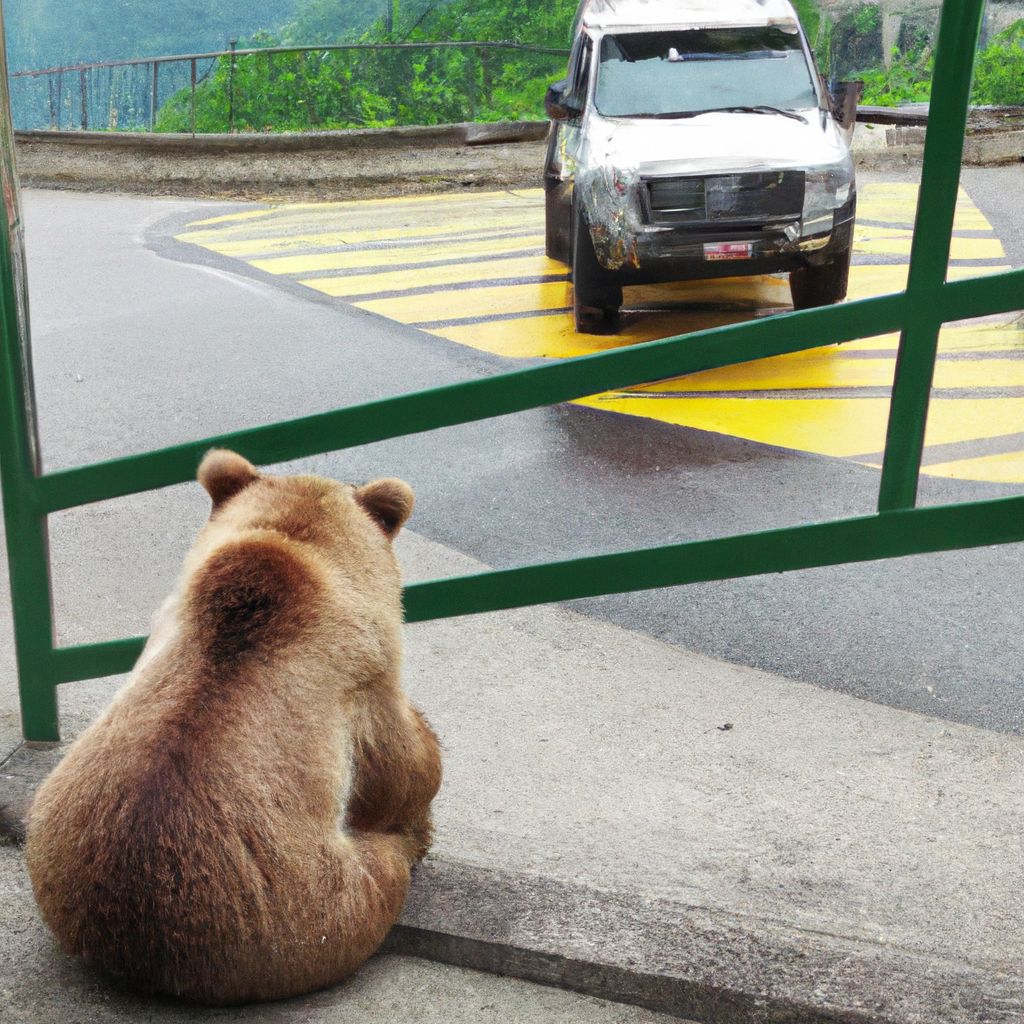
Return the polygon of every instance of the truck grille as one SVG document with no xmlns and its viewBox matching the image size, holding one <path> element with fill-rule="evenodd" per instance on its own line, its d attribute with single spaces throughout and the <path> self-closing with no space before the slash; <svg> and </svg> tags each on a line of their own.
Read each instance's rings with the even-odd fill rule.
<svg viewBox="0 0 1024 1024">
<path fill-rule="evenodd" d="M 647 179 L 647 198 L 650 220 L 655 223 L 682 225 L 735 224 L 754 225 L 801 219 L 804 200 L 804 171 L 775 171 L 704 177 L 687 177 Z"/>
</svg>

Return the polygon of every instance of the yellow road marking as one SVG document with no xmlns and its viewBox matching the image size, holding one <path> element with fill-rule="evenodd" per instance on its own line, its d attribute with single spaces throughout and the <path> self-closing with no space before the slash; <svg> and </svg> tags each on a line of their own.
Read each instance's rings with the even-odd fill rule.
<svg viewBox="0 0 1024 1024">
<path fill-rule="evenodd" d="M 299 251 L 317 248 L 341 247 L 372 242 L 395 241 L 411 237 L 427 237 L 457 233 L 461 229 L 459 224 L 447 223 L 438 225 L 419 227 L 413 231 L 407 226 L 293 235 L 242 238 L 234 241 L 222 240 L 219 233 L 213 238 L 207 232 L 185 233 L 177 236 L 178 240 L 197 244 L 223 255 L 257 257 L 264 254 Z M 493 232 L 502 229 L 516 229 L 523 224 L 520 217 L 509 217 L 504 219 L 488 222 L 487 230 Z"/>
<path fill-rule="evenodd" d="M 566 312 L 572 297 L 564 265 L 536 256 L 512 255 L 543 246 L 543 192 L 516 193 L 467 194 L 325 204 L 298 204 L 198 221 L 179 237 L 219 253 L 244 259 L 268 273 L 293 275 L 307 286 L 403 323 L 442 323 L 431 334 L 510 358 L 567 358 L 747 320 L 763 310 L 789 306 L 789 285 L 782 275 L 627 288 L 622 330 L 614 336 L 577 335 Z M 877 466 L 884 443 L 898 335 L 889 334 L 643 385 L 585 399 L 579 404 Z M 999 395 L 1000 389 L 1024 389 L 1024 328 L 1006 317 L 946 327 L 942 333 L 931 409 L 925 447 L 1024 433 L 1024 399 Z M 905 289 L 918 193 L 916 184 L 871 183 L 861 188 L 854 254 L 890 261 L 855 264 L 851 272 L 850 299 L 895 293 Z M 1005 250 L 982 214 L 962 190 L 958 199 L 951 259 L 1005 261 Z M 927 475 L 1024 483 L 1024 451 L 944 461 L 922 469 Z M 957 280 L 1007 270 L 1008 265 L 951 266 L 947 278 Z M 564 280 L 500 284 L 491 282 L 554 276 Z M 358 295 L 397 294 L 357 301 Z M 353 248 L 369 242 L 382 243 L 371 249 Z"/>
<path fill-rule="evenodd" d="M 831 398 L 751 400 L 743 398 L 693 398 L 673 401 L 634 397 L 623 393 L 611 393 L 581 400 L 580 404 L 603 410 L 650 418 L 695 429 L 739 437 L 769 445 L 836 457 L 847 457 L 884 448 L 888 400 L 880 398 L 839 401 Z"/>
<path fill-rule="evenodd" d="M 580 400 L 580 405 L 649 418 L 706 431 L 729 435 L 776 446 L 830 456 L 848 458 L 884 449 L 889 403 L 888 398 L 795 398 L 749 399 L 740 397 L 690 398 L 676 400 L 639 397 L 630 392 L 615 392 Z M 936 399 L 932 400 L 926 436 L 926 447 L 1024 432 L 1024 403 L 1019 399 Z M 921 471 L 935 476 L 936 467 L 928 466 Z"/>
<path fill-rule="evenodd" d="M 643 386 L 637 390 L 649 392 L 718 392 L 783 390 L 790 391 L 854 388 L 887 388 L 892 386 L 895 364 L 894 358 L 869 359 L 844 357 L 843 350 L 830 347 L 784 355 L 753 363 L 739 364 Z M 934 387 L 941 389 L 1024 387 L 1024 359 L 980 359 L 976 360 L 938 361 L 935 372 Z"/>
<path fill-rule="evenodd" d="M 925 471 L 930 476 L 998 483 L 1024 481 L 1024 450 L 1003 454 L 999 454 L 932 465 L 927 467 Z"/>
<path fill-rule="evenodd" d="M 939 349 L 940 353 L 959 352 L 1011 352 L 1024 353 L 1024 319 L 980 326 L 945 326 L 941 332 Z"/>
<path fill-rule="evenodd" d="M 909 265 L 882 265 L 852 266 L 850 274 L 848 300 L 874 297 L 903 291 L 906 287 L 909 271 Z M 947 279 L 951 281 L 983 276 L 1013 269 L 1008 265 L 995 265 L 982 267 L 950 267 L 947 273 Z"/>
<path fill-rule="evenodd" d="M 358 307 L 406 324 L 469 318 L 480 315 L 513 314 L 566 308 L 568 290 L 567 283 L 557 282 L 488 287 L 458 291 L 448 291 L 405 297 L 374 300 L 354 303 Z"/>
<path fill-rule="evenodd" d="M 380 199 L 325 201 L 302 203 L 277 203 L 267 209 L 239 212 L 191 222 L 190 227 L 239 222 L 277 214 L 293 217 L 311 211 L 321 213 L 336 210 L 350 211 L 368 208 L 390 211 L 403 206 L 420 206 L 435 208 L 439 205 L 446 206 L 470 206 L 477 210 L 480 204 L 498 200 L 506 200 L 511 196 L 532 200 L 543 195 L 543 189 L 518 189 L 520 190 L 471 193 L 436 193 Z"/>
<path fill-rule="evenodd" d="M 913 231 L 890 231 L 881 232 L 869 227 L 855 241 L 854 252 L 881 255 L 910 256 L 913 238 Z M 950 255 L 952 259 L 965 260 L 1005 258 L 1006 254 L 999 238 L 953 237 Z"/>
<path fill-rule="evenodd" d="M 465 284 L 487 280 L 535 277 L 540 275 L 566 277 L 566 267 L 555 261 L 533 257 L 515 259 L 495 260 L 437 267 L 417 270 L 415 279 L 419 288 L 440 287 L 453 284 Z M 405 269 L 385 273 L 305 280 L 301 283 L 334 297 L 365 295 L 377 292 L 397 291 L 409 288 L 409 273 Z"/>
<path fill-rule="evenodd" d="M 398 266 L 418 263 L 445 262 L 475 256 L 487 258 L 517 251 L 542 248 L 544 243 L 543 235 L 519 235 L 509 238 L 491 238 L 453 242 L 440 246 L 436 243 L 424 246 L 406 246 L 394 249 L 368 251 L 363 249 L 250 261 L 252 266 L 276 274 L 312 274 L 335 270 Z M 419 271 L 406 271 L 406 287 L 418 277 Z M 566 271 L 564 264 L 558 264 L 562 271 Z"/>
<path fill-rule="evenodd" d="M 279 211 L 280 207 L 272 207 L 264 209 L 251 210 L 213 217 L 191 222 L 188 228 L 194 228 L 245 222 L 247 223 L 273 215 Z"/>
<path fill-rule="evenodd" d="M 432 330 L 433 334 L 499 355 L 527 358 L 566 358 L 626 347 L 634 343 L 650 341 L 747 320 L 743 313 L 705 312 L 685 313 L 673 312 L 647 314 L 614 335 L 576 335 L 571 318 L 560 314 L 474 324 L 454 325 Z M 571 290 L 565 285 L 565 304 L 571 305 Z"/>
<path fill-rule="evenodd" d="M 918 185 L 909 182 L 883 183 L 872 182 L 860 187 L 858 193 L 858 219 L 864 221 L 877 221 L 893 224 L 914 224 L 917 211 Z M 955 212 L 954 231 L 977 230 L 991 231 L 991 226 L 981 213 L 974 205 L 965 191 L 961 188 Z"/>
</svg>

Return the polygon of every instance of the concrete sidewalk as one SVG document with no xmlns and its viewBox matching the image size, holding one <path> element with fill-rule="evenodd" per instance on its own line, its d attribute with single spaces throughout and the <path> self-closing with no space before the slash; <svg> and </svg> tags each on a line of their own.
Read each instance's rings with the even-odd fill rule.
<svg viewBox="0 0 1024 1024">
<path fill-rule="evenodd" d="M 984 1024 L 1024 1020 L 1024 744 L 1021 740 L 869 704 L 687 652 L 560 608 L 540 608 L 407 627 L 407 688 L 432 719 L 445 745 L 446 779 L 437 807 L 437 844 L 418 875 L 401 925 L 389 940 L 392 951 L 547 983 L 696 1020 L 722 1022 L 884 1022 L 894 1024 Z M 26 953 L 0 959 L 0 992 L 22 1019 L 118 1020 L 124 1001 L 53 953 L 26 893 L 18 852 L 7 848 L 0 859 L 0 884 L 17 895 L 7 912 L 8 941 Z M 481 566 L 458 553 L 406 532 L 399 547 L 410 580 L 477 571 Z M 348 992 L 401 991 L 415 962 L 384 959 L 355 985 L 318 998 L 335 1014 L 307 1019 L 349 1020 Z M 64 687 L 61 710 L 74 732 L 108 699 L 116 681 Z M 589 1004 L 572 1004 L 543 1020 L 648 1020 L 629 1009 L 605 1019 Z M 52 753 L 20 750 L 0 775 L 29 774 Z M 487 1020 L 467 997 L 452 997 L 445 1020 Z M 47 1015 L 33 1016 L 33 1000 L 55 989 L 69 995 L 63 1004 L 46 995 Z M 292 1019 L 284 1003 L 278 1017 L 263 1010 L 238 1011 L 238 1019 Z M 443 973 L 457 992 L 488 983 Z M 388 1020 L 433 1020 L 396 1005 Z M 176 1010 L 160 1007 L 153 1017 L 175 1019 Z"/>
</svg>

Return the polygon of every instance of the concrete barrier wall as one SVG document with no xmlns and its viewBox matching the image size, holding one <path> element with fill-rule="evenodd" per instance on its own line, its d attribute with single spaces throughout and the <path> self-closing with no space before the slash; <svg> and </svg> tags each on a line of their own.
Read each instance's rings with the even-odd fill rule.
<svg viewBox="0 0 1024 1024">
<path fill-rule="evenodd" d="M 438 190 L 461 186 L 510 187 L 539 182 L 547 122 L 509 122 L 315 133 L 204 135 L 86 132 L 16 132 L 17 162 L 24 185 L 182 195 L 255 195 L 334 194 L 352 196 Z"/>
</svg>

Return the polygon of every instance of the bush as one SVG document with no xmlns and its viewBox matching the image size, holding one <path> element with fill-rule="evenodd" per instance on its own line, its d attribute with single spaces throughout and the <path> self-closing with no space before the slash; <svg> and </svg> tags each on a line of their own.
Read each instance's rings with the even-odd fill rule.
<svg viewBox="0 0 1024 1024">
<path fill-rule="evenodd" d="M 874 68 L 855 75 L 866 83 L 862 102 L 868 105 L 889 106 L 894 107 L 905 103 L 927 102 L 930 96 L 932 74 L 934 61 L 930 52 L 926 51 L 916 57 L 895 55 L 890 67 Z"/>
<path fill-rule="evenodd" d="M 980 53 L 976 62 L 972 102 L 981 105 L 1009 105 L 1024 104 L 1024 19 L 1016 22 L 993 39 L 990 45 Z"/>
<path fill-rule="evenodd" d="M 1024 104 L 1024 18 L 992 39 L 991 43 L 977 54 L 971 100 L 974 105 L 1009 105 Z M 871 68 L 858 74 L 866 83 L 864 102 L 871 105 L 896 106 L 903 103 L 928 101 L 930 95 L 934 58 L 927 47 L 916 54 L 896 54 L 890 68 Z"/>
<path fill-rule="evenodd" d="M 236 58 L 233 76 L 228 58 L 222 58 L 196 93 L 196 132 L 226 132 L 232 119 L 237 131 L 298 131 L 413 124 L 429 125 L 470 120 L 486 121 L 542 118 L 546 85 L 565 74 L 565 56 L 496 50 L 463 50 L 452 48 L 432 50 L 351 51 L 245 56 Z M 508 0 L 499 6 L 488 0 L 456 0 L 396 26 L 392 37 L 406 41 L 514 39 L 539 45 L 566 47 L 576 0 L 556 0 L 545 6 L 529 0 Z M 187 88 L 172 96 L 159 110 L 157 131 L 179 132 L 191 129 L 191 92 Z M 359 43 L 376 43 L 389 41 L 382 19 L 361 35 Z M 282 45 L 279 36 L 263 32 L 245 44 L 245 48 Z M 310 4 L 304 10 L 334 9 L 331 5 Z"/>
</svg>

